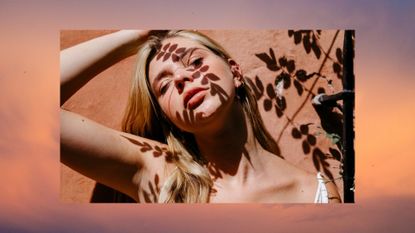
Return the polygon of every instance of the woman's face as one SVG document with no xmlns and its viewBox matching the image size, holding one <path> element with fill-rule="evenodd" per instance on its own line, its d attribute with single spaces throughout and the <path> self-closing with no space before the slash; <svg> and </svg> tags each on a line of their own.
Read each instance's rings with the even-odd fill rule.
<svg viewBox="0 0 415 233">
<path fill-rule="evenodd" d="M 169 38 L 164 40 L 161 48 L 150 62 L 149 67 L 149 81 L 152 91 L 165 115 L 169 118 L 172 123 L 182 130 L 193 133 L 196 133 L 210 123 L 220 120 L 220 116 L 226 114 L 235 96 L 235 84 L 231 68 L 236 64 L 229 65 L 227 61 L 220 57 L 204 46 L 190 39 L 179 37 Z"/>
</svg>

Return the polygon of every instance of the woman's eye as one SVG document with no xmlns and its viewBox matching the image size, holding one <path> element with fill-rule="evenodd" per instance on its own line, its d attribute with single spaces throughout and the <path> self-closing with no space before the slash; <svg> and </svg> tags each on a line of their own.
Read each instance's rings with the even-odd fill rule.
<svg viewBox="0 0 415 233">
<path fill-rule="evenodd" d="M 192 66 L 197 67 L 201 66 L 203 62 L 203 58 L 198 58 L 194 60 L 191 62 L 191 64 Z"/>
<path fill-rule="evenodd" d="M 162 94 L 162 95 L 166 93 L 167 89 L 169 88 L 170 82 L 164 81 L 166 82 L 164 82 L 160 85 L 160 89 L 159 90 L 160 94 Z"/>
</svg>

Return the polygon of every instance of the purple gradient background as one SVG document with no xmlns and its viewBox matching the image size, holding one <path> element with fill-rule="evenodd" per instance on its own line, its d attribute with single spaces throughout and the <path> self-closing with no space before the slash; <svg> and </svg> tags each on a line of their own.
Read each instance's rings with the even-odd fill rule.
<svg viewBox="0 0 415 233">
<path fill-rule="evenodd" d="M 415 76 L 415 26 L 415 3 L 408 1 L 346 1 L 289 1 L 285 2 L 269 1 L 160 1 L 143 2 L 131 1 L 90 1 L 86 4 L 79 1 L 60 3 L 53 1 L 0 1 L 0 133 L 0 232 L 243 232 L 411 232 L 414 226 L 413 217 L 415 210 L 415 159 L 413 151 L 415 126 L 413 122 L 415 111 L 414 98 Z M 135 205 L 109 204 L 67 204 L 59 202 L 59 29 L 115 29 L 119 28 L 170 28 L 229 29 L 242 28 L 262 29 L 266 28 L 285 29 L 312 28 L 333 29 L 356 29 L 356 146 L 357 204 L 320 206 L 314 205 Z"/>
</svg>

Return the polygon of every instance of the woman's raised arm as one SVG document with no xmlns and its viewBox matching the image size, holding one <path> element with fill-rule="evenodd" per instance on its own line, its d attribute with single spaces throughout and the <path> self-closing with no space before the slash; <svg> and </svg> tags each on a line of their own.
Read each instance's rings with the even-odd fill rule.
<svg viewBox="0 0 415 233">
<path fill-rule="evenodd" d="M 60 115 L 61 123 L 60 140 L 61 146 L 61 162 L 84 175 L 127 194 L 138 201 L 138 191 L 141 186 L 141 177 L 153 175 L 157 171 L 163 171 L 166 161 L 163 155 L 168 153 L 163 144 L 109 128 L 78 114 L 62 109 Z M 61 105 L 74 93 L 97 74 L 122 59 L 136 52 L 139 45 L 147 36 L 148 31 L 123 30 L 91 40 L 61 51 Z M 161 180 L 164 174 L 158 174 Z"/>
<path fill-rule="evenodd" d="M 61 90 L 61 105 L 92 78 L 110 66 L 127 57 L 132 55 L 137 51 L 139 44 L 146 39 L 148 35 L 148 31 L 144 30 L 122 30 L 117 32 L 102 36 L 82 43 L 64 50 L 60 52 Z"/>
</svg>

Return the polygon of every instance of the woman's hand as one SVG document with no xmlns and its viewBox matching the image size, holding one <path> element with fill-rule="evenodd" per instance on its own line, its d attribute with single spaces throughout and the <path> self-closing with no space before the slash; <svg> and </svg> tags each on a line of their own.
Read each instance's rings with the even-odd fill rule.
<svg viewBox="0 0 415 233">
<path fill-rule="evenodd" d="M 117 32 L 116 32 L 120 38 L 125 38 L 125 46 L 122 51 L 119 51 L 125 56 L 129 56 L 135 54 L 142 43 L 146 41 L 149 35 L 150 30 L 121 30 Z"/>
</svg>

